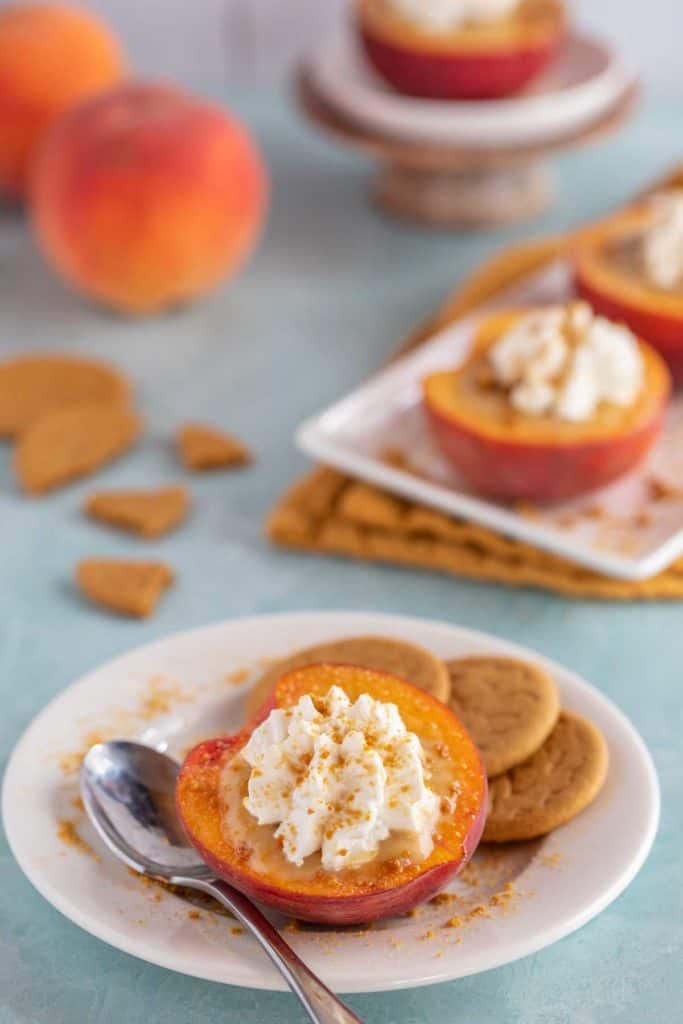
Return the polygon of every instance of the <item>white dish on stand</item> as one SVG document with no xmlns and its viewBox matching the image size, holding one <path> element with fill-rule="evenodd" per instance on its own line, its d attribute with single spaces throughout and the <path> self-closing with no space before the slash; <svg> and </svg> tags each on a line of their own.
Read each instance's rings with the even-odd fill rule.
<svg viewBox="0 0 683 1024">
<path fill-rule="evenodd" d="M 408 141 L 495 148 L 550 143 L 593 122 L 612 107 L 634 83 L 634 77 L 615 54 L 601 42 L 580 34 L 570 34 L 546 71 L 523 92 L 506 99 L 479 101 L 428 100 L 398 94 L 375 73 L 349 29 L 326 41 L 308 63 L 313 82 L 326 101 L 366 128 Z"/>
</svg>

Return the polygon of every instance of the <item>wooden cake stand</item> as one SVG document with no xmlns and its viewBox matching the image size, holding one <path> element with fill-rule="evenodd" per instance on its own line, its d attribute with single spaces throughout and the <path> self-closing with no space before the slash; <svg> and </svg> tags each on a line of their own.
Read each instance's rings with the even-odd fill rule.
<svg viewBox="0 0 683 1024">
<path fill-rule="evenodd" d="M 383 209 L 436 228 L 451 228 L 500 225 L 530 218 L 548 206 L 554 195 L 554 186 L 545 160 L 556 153 L 600 140 L 619 128 L 632 113 L 638 94 L 638 85 L 630 84 L 611 106 L 591 123 L 541 144 L 477 148 L 409 141 L 376 132 L 358 123 L 323 98 L 307 68 L 302 66 L 295 79 L 295 96 L 300 109 L 310 121 L 342 143 L 377 160 L 381 168 L 373 188 L 373 198 Z"/>
</svg>

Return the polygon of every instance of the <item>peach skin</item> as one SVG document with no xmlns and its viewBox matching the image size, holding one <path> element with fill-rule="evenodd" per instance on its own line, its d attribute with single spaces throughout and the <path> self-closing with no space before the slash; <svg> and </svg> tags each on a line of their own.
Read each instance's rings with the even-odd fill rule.
<svg viewBox="0 0 683 1024">
<path fill-rule="evenodd" d="M 175 88 L 160 84 L 128 83 L 103 94 L 64 117 L 47 136 L 36 161 L 30 199 L 37 238 L 47 260 L 63 280 L 88 297 L 123 314 L 150 314 L 185 304 L 212 290 L 246 260 L 258 237 L 266 210 L 267 174 L 258 151 L 245 128 L 225 111 Z"/>
<path fill-rule="evenodd" d="M 0 189 L 8 199 L 18 200 L 25 194 L 32 159 L 45 132 L 58 117 L 75 104 L 110 86 L 121 78 L 124 71 L 124 58 L 118 42 L 106 25 L 90 13 L 76 6 L 56 4 L 13 4 L 0 10 Z"/>
</svg>

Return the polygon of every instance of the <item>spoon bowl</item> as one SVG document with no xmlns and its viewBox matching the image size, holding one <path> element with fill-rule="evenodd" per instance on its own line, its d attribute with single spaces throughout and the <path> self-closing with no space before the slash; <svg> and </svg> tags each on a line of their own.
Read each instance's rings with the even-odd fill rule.
<svg viewBox="0 0 683 1024">
<path fill-rule="evenodd" d="M 363 1024 L 360 1020 L 311 972 L 257 907 L 243 894 L 215 876 L 188 841 L 176 814 L 174 793 L 180 765 L 165 754 L 139 743 L 119 740 L 97 744 L 90 749 L 83 760 L 80 775 L 81 794 L 87 814 L 104 843 L 119 860 L 141 874 L 177 885 L 196 889 L 214 897 L 252 933 L 298 997 L 313 1024 Z"/>
<path fill-rule="evenodd" d="M 129 741 L 113 741 L 92 746 L 82 764 L 80 780 L 82 798 L 88 814 L 98 833 L 109 849 L 136 871 L 174 883 L 178 876 L 210 879 L 212 874 L 195 849 L 189 844 L 175 811 L 174 794 L 179 765 L 169 757 L 151 748 Z"/>
</svg>

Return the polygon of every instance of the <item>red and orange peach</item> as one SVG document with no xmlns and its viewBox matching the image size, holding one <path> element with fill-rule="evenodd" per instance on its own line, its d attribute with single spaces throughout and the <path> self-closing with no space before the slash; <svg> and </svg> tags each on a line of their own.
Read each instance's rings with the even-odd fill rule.
<svg viewBox="0 0 683 1024">
<path fill-rule="evenodd" d="M 519 91 L 544 69 L 555 53 L 564 34 L 565 22 L 563 7 L 558 0 L 524 0 L 516 16 L 470 30 L 456 29 L 440 33 L 426 32 L 393 14 L 382 0 L 357 0 L 356 9 L 360 39 L 370 63 L 391 86 L 401 93 L 419 98 L 477 100 L 501 98 Z"/>
<path fill-rule="evenodd" d="M 382 857 L 363 866 L 327 873 L 314 863 L 301 870 L 288 863 L 272 837 L 272 827 L 253 824 L 245 837 L 228 826 L 240 809 L 226 805 L 221 779 L 228 765 L 243 771 L 246 762 L 236 756 L 249 738 L 249 730 L 229 738 L 206 741 L 190 752 L 181 770 L 177 787 L 177 810 L 189 838 L 213 871 L 250 897 L 297 918 L 331 924 L 363 923 L 407 911 L 433 895 L 464 867 L 480 840 L 486 812 L 487 784 L 480 756 L 464 727 L 449 708 L 431 696 L 395 676 L 353 666 L 315 665 L 289 672 L 280 679 L 259 718 L 263 719 L 273 707 L 291 707 L 305 694 L 323 697 L 332 685 L 340 686 L 352 701 L 365 692 L 376 699 L 396 703 L 407 728 L 418 735 L 432 764 L 431 787 L 444 798 L 444 810 L 437 824 L 433 852 L 422 861 L 403 856 Z M 446 798 L 456 792 L 455 809 Z"/>
<path fill-rule="evenodd" d="M 648 225 L 651 215 L 648 203 L 619 214 L 581 233 L 575 247 L 574 260 L 574 280 L 577 293 L 592 305 L 596 312 L 610 319 L 626 323 L 630 329 L 656 349 L 668 364 L 677 385 L 683 384 L 683 292 L 667 292 L 650 285 L 642 275 L 624 272 L 613 256 L 622 242 L 627 243 L 641 236 Z"/>
<path fill-rule="evenodd" d="M 247 130 L 224 110 L 167 85 L 130 83 L 105 93 L 64 116 L 49 133 L 36 160 L 31 189 L 32 213 L 38 240 L 47 260 L 65 281 L 87 296 L 126 314 L 145 314 L 184 304 L 208 292 L 245 261 L 259 236 L 267 200 L 267 176 L 259 153 Z"/>
<path fill-rule="evenodd" d="M 520 312 L 497 314 L 483 321 L 471 355 L 459 369 L 430 374 L 423 383 L 424 407 L 431 430 L 444 455 L 480 493 L 497 499 L 548 502 L 568 499 L 602 487 L 632 469 L 646 453 L 660 432 L 671 386 L 668 370 L 654 349 L 640 342 L 645 369 L 645 381 L 640 396 L 628 410 L 613 406 L 599 409 L 596 417 L 582 424 L 516 414 L 503 391 L 481 387 L 477 380 L 484 365 L 486 350 L 521 316 Z"/>
<path fill-rule="evenodd" d="M 124 68 L 124 60 L 119 44 L 109 29 L 92 14 L 76 6 L 57 4 L 13 4 L 0 10 L 0 192 L 10 199 L 19 199 L 25 194 L 32 158 L 44 133 L 57 117 L 77 103 L 108 87 L 121 78 Z"/>
</svg>

